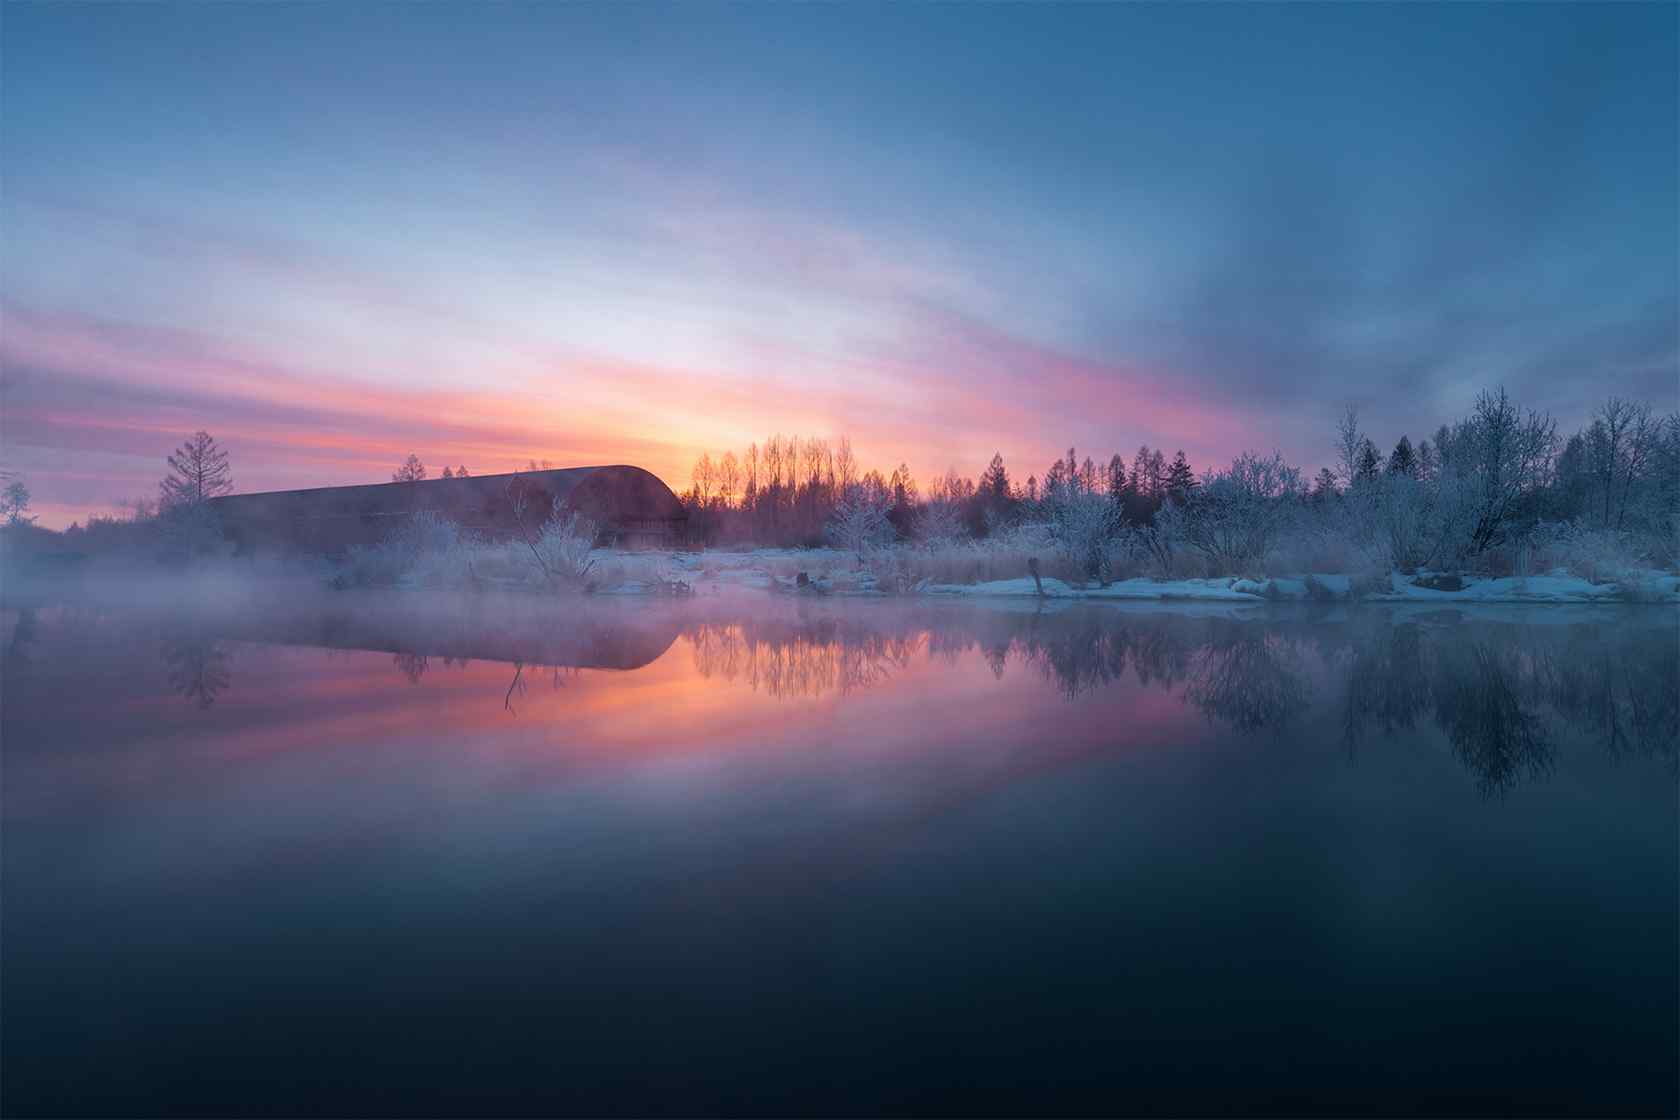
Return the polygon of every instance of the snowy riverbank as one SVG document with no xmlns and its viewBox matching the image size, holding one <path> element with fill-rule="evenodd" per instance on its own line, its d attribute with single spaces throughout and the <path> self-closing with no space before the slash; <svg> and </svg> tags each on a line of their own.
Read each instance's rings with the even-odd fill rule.
<svg viewBox="0 0 1680 1120">
<path fill-rule="evenodd" d="M 1546 574 L 1505 577 L 1436 577 L 1395 572 L 1386 577 L 1321 574 L 1253 579 L 1238 577 L 1167 579 L 1140 577 L 1082 586 L 1049 576 L 950 582 L 923 579 L 891 585 L 878 574 L 882 565 L 862 565 L 853 555 L 834 549 L 777 549 L 735 552 L 616 554 L 607 565 L 619 578 L 598 593 L 632 595 L 677 581 L 699 595 L 739 590 L 823 595 L 883 595 L 891 593 L 962 598 L 1124 601 L 1191 601 L 1237 603 L 1344 601 L 1420 603 L 1514 603 L 1519 604 L 1680 603 L 1680 576 L 1655 570 L 1622 573 L 1614 582 L 1595 582 L 1561 569 Z"/>
</svg>

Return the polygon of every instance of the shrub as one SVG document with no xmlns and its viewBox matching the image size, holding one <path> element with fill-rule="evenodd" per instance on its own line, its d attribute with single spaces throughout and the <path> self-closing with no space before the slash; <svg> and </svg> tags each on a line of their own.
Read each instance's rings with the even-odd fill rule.
<svg viewBox="0 0 1680 1120">
<path fill-rule="evenodd" d="M 1560 567 L 1595 584 L 1617 582 L 1644 567 L 1645 558 L 1634 534 L 1610 529 L 1594 529 L 1575 524 L 1543 523 L 1535 527 L 1524 542 L 1536 567 L 1542 570 Z"/>
<path fill-rule="evenodd" d="M 596 532 L 594 524 L 573 510 L 567 510 L 556 500 L 550 516 L 531 545 L 539 577 L 553 584 L 574 587 L 582 586 L 594 567 L 594 562 L 591 556 Z"/>
<path fill-rule="evenodd" d="M 860 487 L 838 501 L 825 529 L 826 538 L 837 547 L 858 555 L 861 559 L 866 550 L 890 543 L 896 534 L 888 516 L 890 509 L 889 499 L 884 494 L 876 494 Z"/>
<path fill-rule="evenodd" d="M 1120 528 L 1120 511 L 1104 494 L 1069 487 L 1053 496 L 1047 503 L 1049 515 L 1049 535 L 1062 555 L 1077 572 L 1079 580 L 1092 580 L 1105 585 L 1111 577 L 1110 546 Z"/>
<path fill-rule="evenodd" d="M 1263 561 L 1286 528 L 1293 522 L 1301 485 L 1298 471 L 1286 465 L 1279 453 L 1264 458 L 1247 451 L 1234 460 L 1229 470 L 1207 478 L 1185 503 L 1183 518 L 1173 526 L 1188 547 L 1200 553 L 1220 574 L 1236 572 Z"/>
</svg>

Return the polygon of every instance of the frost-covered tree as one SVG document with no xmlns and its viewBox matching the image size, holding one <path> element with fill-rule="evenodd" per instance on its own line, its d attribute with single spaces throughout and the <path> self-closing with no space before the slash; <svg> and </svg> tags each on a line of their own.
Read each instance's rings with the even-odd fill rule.
<svg viewBox="0 0 1680 1120">
<path fill-rule="evenodd" d="M 948 543 L 962 539 L 965 530 L 961 507 L 958 503 L 937 499 L 930 499 L 922 505 L 915 516 L 913 530 L 916 541 L 930 545 Z"/>
<path fill-rule="evenodd" d="M 1648 405 L 1613 397 L 1600 407 L 1586 435 L 1587 469 L 1591 487 L 1592 513 L 1601 527 L 1620 530 L 1626 527 L 1628 511 L 1637 486 L 1642 480 L 1660 430 Z"/>
<path fill-rule="evenodd" d="M 1367 441 L 1361 432 L 1358 421 L 1358 410 L 1354 405 L 1348 404 L 1337 424 L 1335 446 L 1339 476 L 1344 485 L 1351 485 L 1357 476 L 1360 463 L 1360 452 Z"/>
<path fill-rule="evenodd" d="M 207 432 L 199 431 L 166 458 L 170 471 L 160 484 L 159 504 L 164 510 L 198 506 L 212 498 L 231 492 L 233 486 L 230 474 L 227 454 Z"/>
<path fill-rule="evenodd" d="M 441 477 L 443 479 L 452 479 L 454 476 L 453 469 L 446 465 L 442 472 Z"/>
<path fill-rule="evenodd" d="M 973 503 L 976 492 L 974 483 L 962 477 L 953 468 L 929 483 L 926 499 L 912 520 L 912 531 L 916 539 L 925 543 L 939 543 L 953 541 L 965 535 L 964 510 Z"/>
<path fill-rule="evenodd" d="M 427 470 L 417 454 L 411 452 L 397 470 L 392 474 L 392 481 L 398 483 L 414 482 L 424 480 L 427 476 Z"/>
<path fill-rule="evenodd" d="M 888 515 L 893 507 L 895 488 L 860 485 L 837 502 L 825 528 L 826 535 L 835 546 L 860 555 L 869 548 L 889 544 L 896 534 Z"/>
<path fill-rule="evenodd" d="M 1501 386 L 1497 391 L 1482 391 L 1471 416 L 1454 429 L 1451 439 L 1453 473 L 1471 488 L 1476 506 L 1470 541 L 1471 553 L 1479 553 L 1504 541 L 1524 505 L 1548 477 L 1556 441 L 1555 423 L 1550 416 L 1533 411 L 1523 414 Z"/>
<path fill-rule="evenodd" d="M 1076 482 L 1061 487 L 1057 493 L 1046 498 L 1051 536 L 1064 555 L 1091 579 L 1105 585 L 1111 577 L 1108 547 L 1122 523 L 1121 515 L 1104 493 L 1083 487 Z"/>
<path fill-rule="evenodd" d="M 1234 460 L 1229 470 L 1209 476 L 1186 504 L 1182 532 L 1184 541 L 1217 568 L 1231 569 L 1262 560 L 1294 517 L 1301 490 L 1299 472 L 1286 464 L 1278 452 L 1266 457 L 1246 451 Z"/>
</svg>

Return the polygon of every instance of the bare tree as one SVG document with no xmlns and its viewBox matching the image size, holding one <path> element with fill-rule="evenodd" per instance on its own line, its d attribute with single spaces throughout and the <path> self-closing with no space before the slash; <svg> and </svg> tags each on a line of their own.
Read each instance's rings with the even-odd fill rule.
<svg viewBox="0 0 1680 1120">
<path fill-rule="evenodd" d="M 1365 439 L 1359 428 L 1357 407 L 1350 403 L 1346 406 L 1337 426 L 1337 436 L 1335 446 L 1339 476 L 1344 485 L 1351 485 L 1358 474 L 1361 453 Z"/>
<path fill-rule="evenodd" d="M 1630 496 L 1636 483 L 1644 474 L 1659 431 L 1648 405 L 1611 397 L 1599 410 L 1587 434 L 1589 469 L 1604 528 L 1623 529 Z"/>
<path fill-rule="evenodd" d="M 708 452 L 703 452 L 694 465 L 691 476 L 693 492 L 698 505 L 702 508 L 709 506 L 716 481 L 716 469 Z"/>
<path fill-rule="evenodd" d="M 406 460 L 392 475 L 392 481 L 399 483 L 412 482 L 424 480 L 427 476 L 427 469 L 416 454 L 410 453 Z"/>
<path fill-rule="evenodd" d="M 726 508 L 733 508 L 738 495 L 740 483 L 740 469 L 738 459 L 732 451 L 726 451 L 716 465 L 715 474 L 717 497 L 721 505 Z"/>
<path fill-rule="evenodd" d="M 1556 425 L 1550 416 L 1530 410 L 1524 417 L 1502 387 L 1495 391 L 1483 391 L 1478 397 L 1473 414 L 1453 435 L 1454 469 L 1475 483 L 1478 500 L 1470 547 L 1477 554 L 1502 542 L 1522 500 L 1545 480 L 1556 444 Z"/>
<path fill-rule="evenodd" d="M 160 483 L 160 506 L 164 508 L 195 507 L 210 499 L 230 492 L 233 486 L 229 471 L 227 454 L 207 432 L 199 431 L 166 459 L 171 472 Z"/>
<path fill-rule="evenodd" d="M 837 491 L 841 495 L 848 494 L 857 483 L 860 475 L 859 467 L 848 436 L 840 436 L 834 458 Z"/>
</svg>

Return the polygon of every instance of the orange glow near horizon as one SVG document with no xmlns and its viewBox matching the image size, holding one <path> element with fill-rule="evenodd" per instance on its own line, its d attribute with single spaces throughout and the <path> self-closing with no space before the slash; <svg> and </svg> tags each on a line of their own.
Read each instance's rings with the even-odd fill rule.
<svg viewBox="0 0 1680 1120">
<path fill-rule="evenodd" d="M 44 315 L 7 305 L 0 354 L 7 372 L 8 428 L 51 451 L 32 464 L 14 450 L 8 465 L 24 472 L 36 494 L 34 509 L 48 528 L 114 510 L 121 501 L 152 496 L 166 455 L 193 430 L 207 429 L 229 449 L 238 492 L 383 481 L 412 450 L 436 473 L 462 464 L 475 474 L 507 472 L 534 460 L 565 466 L 628 463 L 647 468 L 679 493 L 689 486 L 693 462 L 703 453 L 740 452 L 774 434 L 849 438 L 861 466 L 888 472 L 902 460 L 922 480 L 953 468 L 973 478 L 1000 451 L 1017 482 L 1039 472 L 1063 450 L 1021 429 L 1020 397 L 1068 402 L 1054 428 L 1088 426 L 1105 402 L 1134 429 L 1194 432 L 1206 444 L 1234 441 L 1242 430 L 1236 417 L 1202 410 L 1130 374 L 1024 344 L 973 323 L 941 319 L 937 331 L 948 344 L 950 366 L 891 358 L 817 379 L 811 389 L 795 378 L 680 370 L 583 354 L 532 355 L 521 368 L 477 375 L 489 388 L 394 385 L 323 374 L 235 350 L 228 341 L 196 333 L 117 325 L 68 315 Z M 1115 437 L 1114 445 L 1088 449 L 1099 459 L 1157 439 Z M 874 399 L 880 380 L 903 387 L 886 409 Z M 1013 370 L 1036 371 L 1023 381 Z"/>
</svg>

